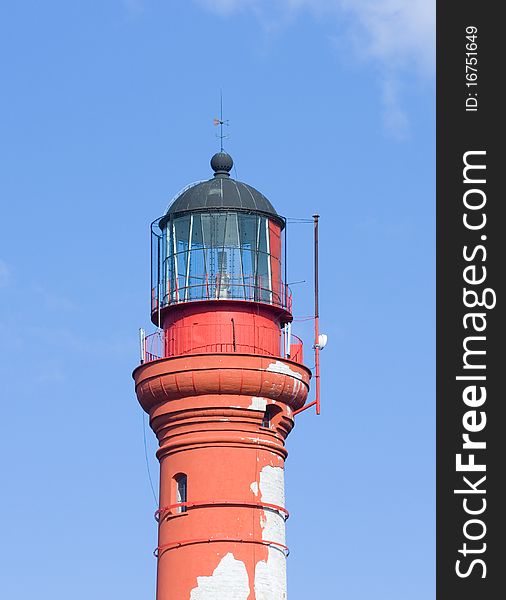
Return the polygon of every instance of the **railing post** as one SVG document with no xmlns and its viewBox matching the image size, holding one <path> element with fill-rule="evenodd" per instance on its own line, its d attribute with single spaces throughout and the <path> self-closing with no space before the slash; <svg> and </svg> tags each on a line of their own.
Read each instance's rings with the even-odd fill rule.
<svg viewBox="0 0 506 600">
<path fill-rule="evenodd" d="M 140 355 L 140 363 L 144 365 L 146 355 L 145 340 L 145 333 L 143 328 L 139 328 L 139 341 L 140 347 L 139 345 Z"/>
</svg>

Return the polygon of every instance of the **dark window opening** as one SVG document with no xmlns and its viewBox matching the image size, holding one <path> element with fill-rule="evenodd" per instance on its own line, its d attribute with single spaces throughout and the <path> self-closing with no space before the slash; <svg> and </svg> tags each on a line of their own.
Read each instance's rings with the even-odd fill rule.
<svg viewBox="0 0 506 600">
<path fill-rule="evenodd" d="M 272 405 L 272 404 L 267 406 L 263 416 L 261 426 L 266 428 L 275 429 L 281 417 L 282 413 L 282 409 L 278 406 Z"/>
<path fill-rule="evenodd" d="M 179 504 L 187 503 L 187 475 L 182 473 L 175 476 L 176 488 L 176 503 Z M 177 512 L 182 513 L 187 511 L 187 505 L 177 507 Z"/>
</svg>

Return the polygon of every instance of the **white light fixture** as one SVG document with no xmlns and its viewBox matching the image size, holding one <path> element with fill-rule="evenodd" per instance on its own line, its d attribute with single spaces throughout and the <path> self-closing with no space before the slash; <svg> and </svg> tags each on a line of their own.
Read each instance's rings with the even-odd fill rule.
<svg viewBox="0 0 506 600">
<path fill-rule="evenodd" d="M 317 348 L 321 350 L 325 349 L 324 348 L 327 344 L 328 340 L 328 336 L 325 334 L 321 333 L 318 337 L 318 344 L 315 345 L 315 348 Z"/>
</svg>

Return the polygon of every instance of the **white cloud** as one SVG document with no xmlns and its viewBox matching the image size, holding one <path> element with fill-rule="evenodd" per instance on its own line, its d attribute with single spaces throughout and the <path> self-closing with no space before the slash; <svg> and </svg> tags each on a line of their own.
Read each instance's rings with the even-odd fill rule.
<svg viewBox="0 0 506 600">
<path fill-rule="evenodd" d="M 435 48 L 435 0 L 319 0 L 326 5 L 334 4 L 356 18 L 352 28 L 361 33 L 364 44 L 364 52 L 372 58 L 385 62 L 390 69 L 413 66 L 423 73 L 428 74 L 432 73 L 434 68 Z"/>
<path fill-rule="evenodd" d="M 422 78 L 433 76 L 435 64 L 435 0 L 196 0 L 202 5 L 214 12 L 224 16 L 240 11 L 250 10 L 255 14 L 264 28 L 271 31 L 276 24 L 284 24 L 302 11 L 310 12 L 317 19 L 328 23 L 330 18 L 335 20 L 337 35 L 340 39 L 343 35 L 351 42 L 356 56 L 372 62 L 383 75 L 379 75 L 384 126 L 393 136 L 400 139 L 407 137 L 409 129 L 408 118 L 402 107 L 400 81 L 404 73 L 408 72 Z"/>
<path fill-rule="evenodd" d="M 434 69 L 435 45 L 435 0 L 196 0 L 202 5 L 214 12 L 223 15 L 229 15 L 235 12 L 249 10 L 255 12 L 263 24 L 268 24 L 274 19 L 282 19 L 304 10 L 312 13 L 317 17 L 334 17 L 337 23 L 346 19 L 347 33 L 355 38 L 357 45 L 357 51 L 374 58 L 389 61 L 389 65 L 401 65 L 413 60 L 418 67 L 429 72 Z"/>
</svg>

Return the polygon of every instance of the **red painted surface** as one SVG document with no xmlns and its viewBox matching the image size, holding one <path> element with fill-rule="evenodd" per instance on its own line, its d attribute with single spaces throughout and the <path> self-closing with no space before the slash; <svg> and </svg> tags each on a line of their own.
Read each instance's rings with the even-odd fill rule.
<svg viewBox="0 0 506 600">
<path fill-rule="evenodd" d="M 281 261 L 281 230 L 278 224 L 274 223 L 273 221 L 269 221 L 269 244 L 271 259 L 270 258 L 272 278 L 272 286 L 273 290 L 280 290 L 282 286 L 280 269 Z"/>
<path fill-rule="evenodd" d="M 280 328 L 292 319 L 289 306 L 284 308 L 273 298 L 273 304 L 235 300 L 210 300 L 185 302 L 168 306 L 152 316 L 160 320 L 164 334 L 158 336 L 159 349 L 146 353 L 147 361 L 133 373 L 138 401 L 150 417 L 150 424 L 159 441 L 157 456 L 160 462 L 160 505 L 156 515 L 158 523 L 157 571 L 157 600 L 286 600 L 284 522 L 288 515 L 284 502 L 283 471 L 286 456 L 285 439 L 293 427 L 294 413 L 302 408 L 307 398 L 311 373 L 302 363 L 302 345 L 294 338 L 289 359 L 282 357 Z M 276 259 L 281 256 L 280 225 L 269 223 L 269 250 Z M 282 289 L 280 262 L 271 259 L 272 290 Z M 178 480 L 186 475 L 186 499 L 178 497 Z"/>
<path fill-rule="evenodd" d="M 293 412 L 304 404 L 308 392 L 310 373 L 306 367 L 280 358 L 234 353 L 197 354 L 159 360 L 138 367 L 134 372 L 137 393 L 140 403 L 150 416 L 150 423 L 158 438 L 160 446 L 157 455 L 160 461 L 160 503 L 157 600 L 187 600 L 197 584 L 197 577 L 211 576 L 222 558 L 230 553 L 247 567 L 250 592 L 248 600 L 255 599 L 255 573 L 258 562 L 268 560 L 269 540 L 263 539 L 262 522 L 264 511 L 277 509 L 264 507 L 252 488 L 264 466 L 283 467 L 287 453 L 283 442 L 293 426 Z M 188 490 L 188 504 L 186 512 L 181 512 L 177 502 L 175 476 L 181 473 L 187 474 Z M 264 398 L 267 404 L 279 409 L 268 427 L 263 427 L 264 409 L 252 408 L 254 398 Z M 283 506 L 278 512 L 285 518 L 286 512 Z M 281 553 L 283 544 L 275 540 Z"/>
<path fill-rule="evenodd" d="M 174 306 L 164 312 L 163 319 L 163 326 L 165 333 L 165 356 L 174 356 L 191 353 L 224 352 L 242 352 L 280 356 L 280 325 L 288 320 L 287 312 L 271 306 L 258 303 L 222 300 L 223 301 L 191 302 Z"/>
</svg>

